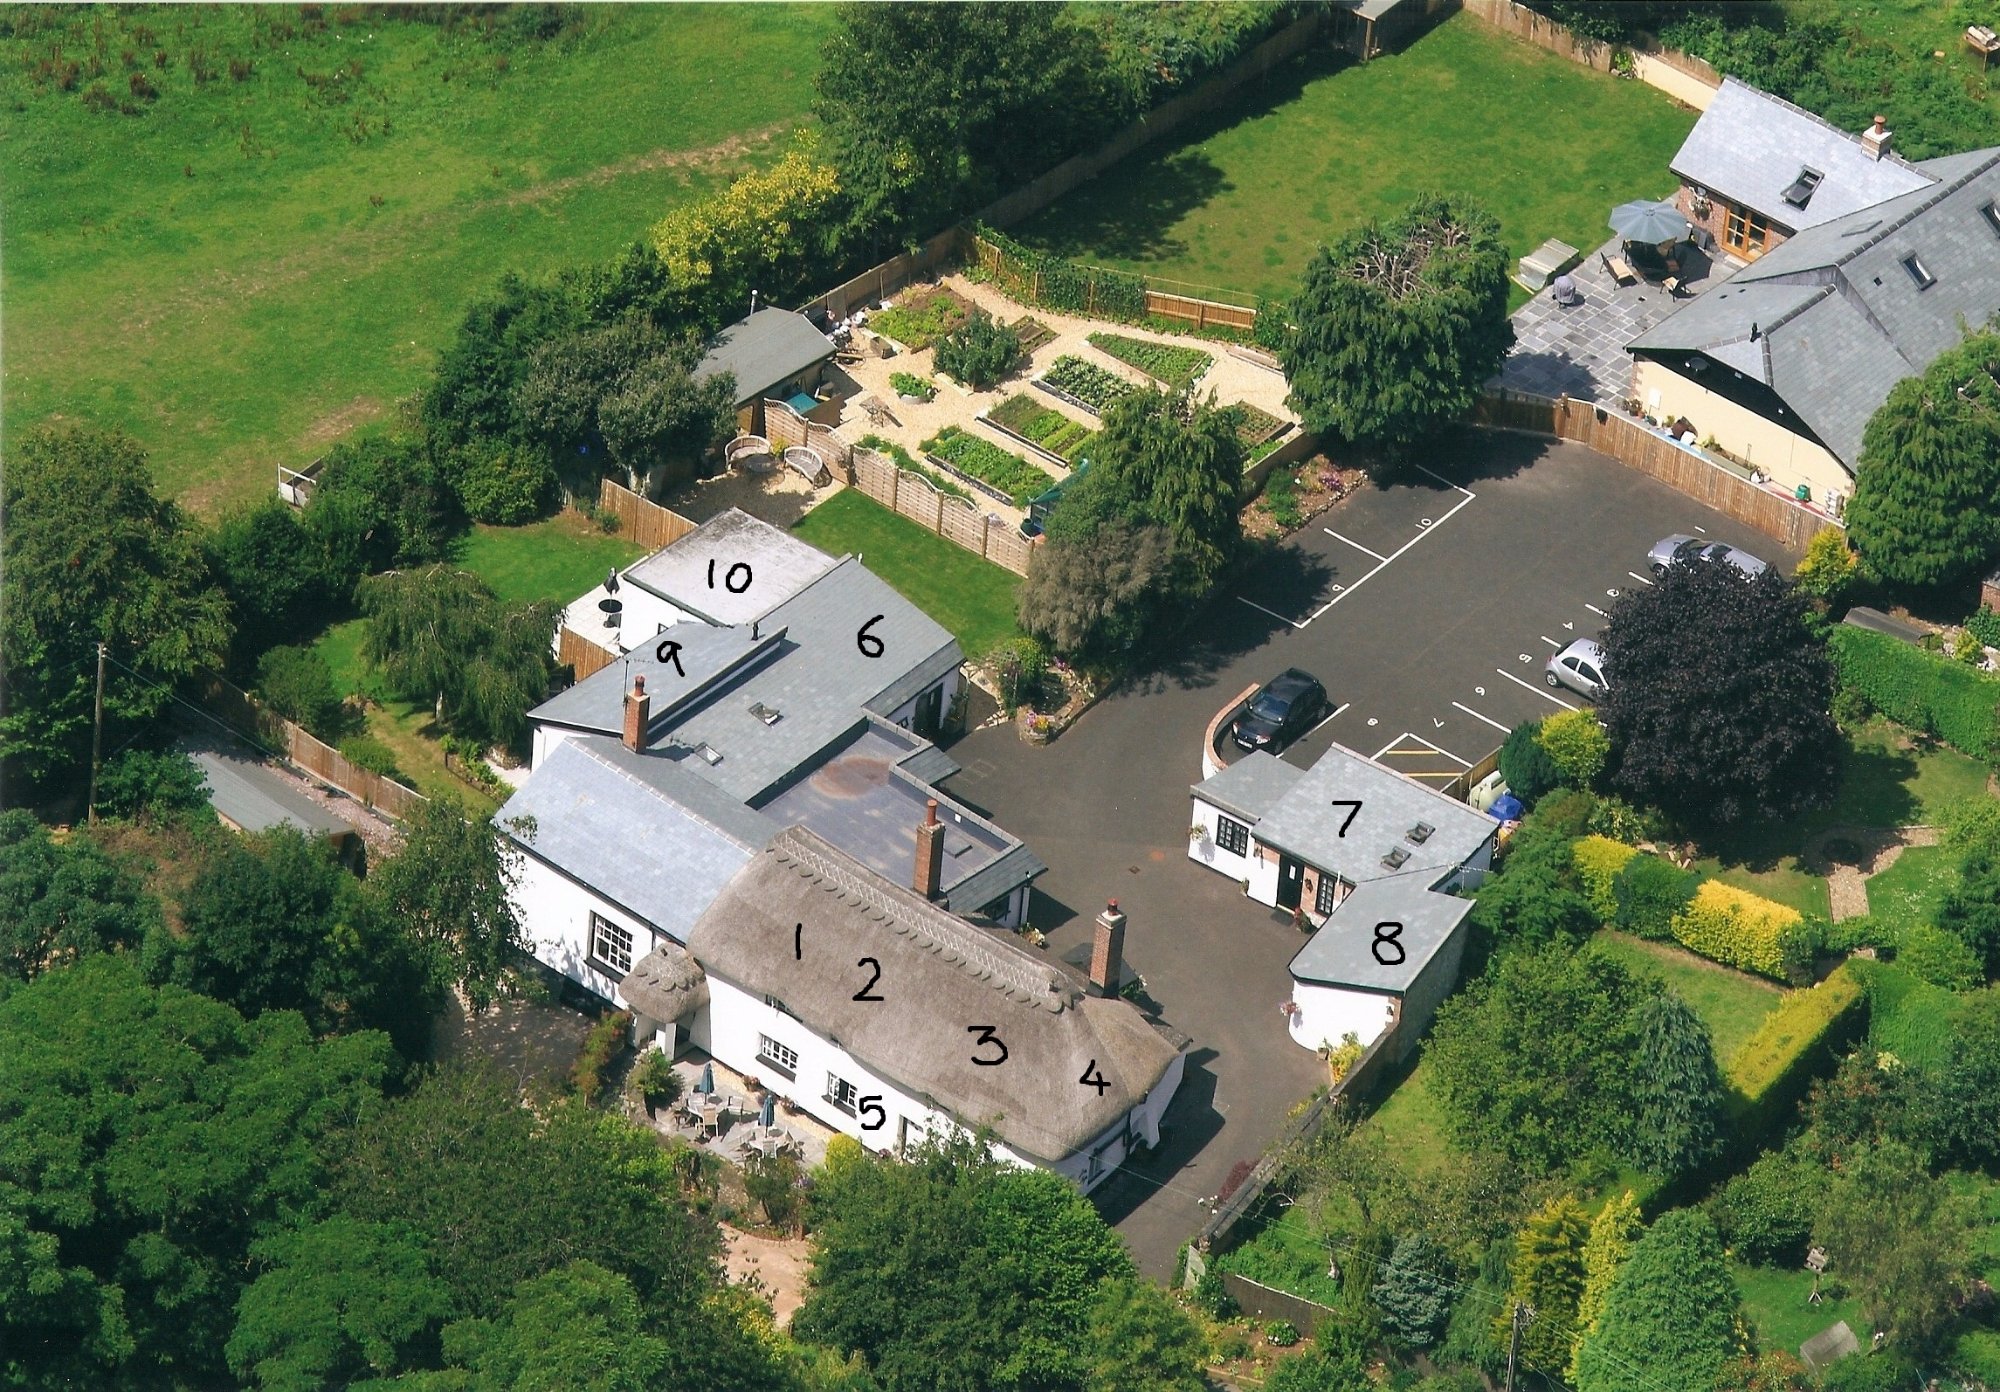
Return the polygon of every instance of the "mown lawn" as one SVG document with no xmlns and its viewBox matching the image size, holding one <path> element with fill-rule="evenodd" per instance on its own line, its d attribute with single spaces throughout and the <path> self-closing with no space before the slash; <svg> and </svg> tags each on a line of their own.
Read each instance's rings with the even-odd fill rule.
<svg viewBox="0 0 2000 1392">
<path fill-rule="evenodd" d="M 979 658 L 1000 642 L 1019 633 L 1014 619 L 1018 577 L 878 504 L 855 489 L 844 489 L 806 514 L 793 528 L 802 539 L 836 556 L 848 552 L 860 554 L 868 568 L 951 632 L 969 657 Z"/>
<path fill-rule="evenodd" d="M 1906 848 L 1886 870 L 1869 878 L 1865 885 L 1871 918 L 1898 929 L 1934 923 L 1938 906 L 1960 880 L 1959 867 L 1965 853 L 1961 850 L 1940 846 Z"/>
<path fill-rule="evenodd" d="M 1388 1151 L 1414 1172 L 1424 1172 L 1436 1167 L 1452 1147 L 1441 1111 L 1426 1085 L 1426 1076 L 1421 1063 L 1408 1072 L 1363 1124 L 1380 1135 Z"/>
<path fill-rule="evenodd" d="M 1785 994 L 1778 986 L 1709 962 L 1671 945 L 1651 942 L 1620 932 L 1605 929 L 1594 940 L 1605 955 L 1636 971 L 1661 979 L 1698 1014 L 1710 1030 L 1718 1063 L 1726 1063 Z"/>
<path fill-rule="evenodd" d="M 1667 165 L 1696 116 L 1645 84 L 1599 75 L 1460 15 L 1402 51 L 1356 66 L 1324 48 L 1303 56 L 1173 138 L 1142 151 L 1052 206 L 1017 232 L 1026 241 L 1073 258 L 1183 281 L 1190 293 L 1285 294 L 1318 244 L 1372 218 L 1392 214 L 1429 190 L 1468 194 L 1499 217 L 1505 240 L 1516 258 L 1551 236 L 1588 250 L 1610 238 L 1605 218 L 1617 202 L 1666 194 L 1674 185 Z"/>
<path fill-rule="evenodd" d="M 455 558 L 460 566 L 479 575 L 502 600 L 512 603 L 547 600 L 565 605 L 603 581 L 610 568 L 627 566 L 645 553 L 645 549 L 627 538 L 603 532 L 579 514 L 567 513 L 537 523 L 511 527 L 477 525 L 463 540 Z"/>
<path fill-rule="evenodd" d="M 150 449 L 160 488 L 204 512 L 270 491 L 276 465 L 305 463 L 352 429 L 389 420 L 398 401 L 414 392 L 468 304 L 510 269 L 537 272 L 607 257 L 642 235 L 669 207 L 774 151 L 807 110 L 819 44 L 834 20 L 829 7 L 732 4 L 579 7 L 580 22 L 555 40 L 528 39 L 486 34 L 462 14 L 451 31 L 367 6 L 329 6 L 323 31 L 308 32 L 296 6 L 14 7 L 9 38 L 0 39 L 0 190 L 8 378 L 4 425 L 11 432 L 58 412 L 128 429 Z M 34 65 L 56 46 L 83 69 L 75 91 L 34 82 Z M 104 86 L 139 114 L 86 108 L 95 62 Z M 153 101 L 128 96 L 135 76 L 158 90 Z M 212 77 L 198 85 L 190 64 L 195 53 Z"/>
<path fill-rule="evenodd" d="M 1797 1356 L 1800 1343 L 1844 1319 L 1866 1348 L 1873 1330 L 1854 1298 L 1824 1299 L 1818 1304 L 1808 1303 L 1814 1277 L 1804 1270 L 1783 1270 L 1731 1263 L 1742 1300 L 1742 1314 L 1753 1330 L 1757 1345 L 1765 1350 L 1784 1349 Z"/>
</svg>

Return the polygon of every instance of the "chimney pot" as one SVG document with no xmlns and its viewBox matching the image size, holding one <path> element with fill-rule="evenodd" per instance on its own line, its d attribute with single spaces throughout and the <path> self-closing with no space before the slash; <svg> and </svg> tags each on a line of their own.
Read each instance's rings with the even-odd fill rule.
<svg viewBox="0 0 2000 1392">
<path fill-rule="evenodd" d="M 1860 142 L 1865 153 L 1874 159 L 1879 160 L 1890 150 L 1892 142 L 1892 132 L 1887 128 L 1885 116 L 1879 113 L 1874 116 L 1872 125 L 1861 133 Z"/>
<path fill-rule="evenodd" d="M 917 828 L 912 889 L 928 900 L 935 900 L 939 897 L 945 829 L 937 818 L 937 800 L 927 799 L 925 821 Z"/>
<path fill-rule="evenodd" d="M 650 715 L 650 697 L 645 693 L 645 677 L 641 674 L 634 677 L 632 689 L 625 695 L 622 741 L 627 748 L 641 753 L 645 747 Z"/>
<path fill-rule="evenodd" d="M 1114 998 L 1119 995 L 1123 973 L 1122 948 L 1127 919 L 1119 909 L 1117 899 L 1112 899 L 1096 919 L 1088 978 L 1089 994 L 1102 998 Z"/>
</svg>

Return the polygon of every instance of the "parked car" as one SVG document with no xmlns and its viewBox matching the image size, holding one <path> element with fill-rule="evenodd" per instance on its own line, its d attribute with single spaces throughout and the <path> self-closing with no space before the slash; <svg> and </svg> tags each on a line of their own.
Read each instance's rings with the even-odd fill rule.
<svg viewBox="0 0 2000 1392">
<path fill-rule="evenodd" d="M 1758 557 L 1728 544 L 1676 533 L 1659 541 L 1649 550 L 1648 559 L 1651 571 L 1656 576 L 1663 574 L 1670 566 L 1679 561 L 1727 562 L 1748 577 L 1754 577 L 1769 568 L 1767 563 Z"/>
<path fill-rule="evenodd" d="M 1567 687 L 1593 701 L 1601 698 L 1607 688 L 1602 650 L 1594 639 L 1577 639 L 1549 658 L 1545 666 L 1544 680 L 1552 688 Z"/>
<path fill-rule="evenodd" d="M 1309 674 L 1295 668 L 1287 670 L 1257 690 L 1232 728 L 1233 741 L 1242 749 L 1277 754 L 1309 730 L 1331 708 L 1323 685 Z"/>
</svg>

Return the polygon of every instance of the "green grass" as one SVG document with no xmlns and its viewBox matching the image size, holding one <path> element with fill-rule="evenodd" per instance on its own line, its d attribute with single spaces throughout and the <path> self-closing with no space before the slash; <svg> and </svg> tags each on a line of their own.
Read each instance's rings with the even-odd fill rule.
<svg viewBox="0 0 2000 1392">
<path fill-rule="evenodd" d="M 1608 929 L 1598 934 L 1594 940 L 1605 955 L 1637 972 L 1649 974 L 1664 981 L 1698 1014 L 1710 1030 L 1718 1063 L 1730 1059 L 1784 995 L 1779 987 L 1728 968 L 1715 965 L 1673 946 L 1651 942 Z"/>
<path fill-rule="evenodd" d="M 1417 1176 L 1436 1168 L 1438 1163 L 1453 1147 L 1441 1111 L 1426 1084 L 1426 1075 L 1420 1063 L 1400 1081 L 1363 1124 L 1380 1135 L 1389 1151 Z"/>
<path fill-rule="evenodd" d="M 1807 1303 L 1814 1277 L 1804 1270 L 1782 1270 L 1731 1263 L 1742 1300 L 1742 1313 L 1753 1329 L 1757 1345 L 1764 1350 L 1784 1349 L 1796 1356 L 1801 1343 L 1844 1319 L 1866 1348 L 1872 1332 L 1855 1299 L 1824 1299 L 1817 1306 Z"/>
<path fill-rule="evenodd" d="M 1893 963 L 1853 961 L 1850 968 L 1864 985 L 1869 999 L 1869 1047 L 1891 1054 L 1913 1066 L 1938 1068 L 1947 1061 L 1961 999 L 1948 990 L 1922 981 Z"/>
<path fill-rule="evenodd" d="M 269 26 L 301 23 L 290 7 L 184 6 L 14 13 L 15 36 L 0 42 L 0 176 L 9 386 L 3 423 L 10 432 L 57 412 L 129 429 L 150 449 L 160 488 L 203 511 L 270 492 L 276 465 L 304 463 L 351 429 L 390 420 L 397 402 L 414 392 L 466 306 L 509 268 L 533 272 L 604 258 L 630 243 L 671 207 L 771 151 L 808 108 L 817 47 L 834 20 L 829 8 L 771 5 L 586 7 L 575 31 L 552 42 L 505 42 L 351 8 L 358 22 L 279 40 Z M 60 42 L 68 56 L 88 61 L 97 26 L 105 31 L 105 82 L 126 93 L 125 48 L 162 93 L 137 116 L 91 112 L 78 93 L 34 86 L 24 59 Z M 195 47 L 210 53 L 220 76 L 197 88 L 185 57 Z M 331 73 L 354 61 L 362 71 L 317 93 L 297 72 Z M 170 63 L 157 70 L 131 30 L 150 26 Z M 255 60 L 247 81 L 230 79 L 230 57 Z"/>
<path fill-rule="evenodd" d="M 627 566 L 646 552 L 644 548 L 622 536 L 602 533 L 592 524 L 573 513 L 536 523 L 512 527 L 477 525 L 463 541 L 456 558 L 460 565 L 482 577 L 501 599 L 512 603 L 550 600 L 564 605 L 603 581 L 610 568 Z"/>
<path fill-rule="evenodd" d="M 1460 15 L 1402 51 L 1352 66 L 1326 48 L 1304 55 L 1207 117 L 1189 123 L 1182 138 L 1151 146 L 1054 205 L 1014 233 L 1024 241 L 1076 259 L 1176 280 L 1190 290 L 1272 295 L 1288 293 L 1315 247 L 1372 218 L 1394 214 L 1427 189 L 1470 195 L 1499 218 L 1504 239 L 1516 257 L 1553 236 L 1586 250 L 1609 240 L 1609 209 L 1628 199 L 1662 196 L 1674 186 L 1668 163 L 1696 117 L 1646 85 L 1597 74 Z"/>
<path fill-rule="evenodd" d="M 1696 861 L 1692 868 L 1705 878 L 1711 878 L 1797 909 L 1803 914 L 1816 915 L 1822 919 L 1830 918 L 1830 898 L 1826 880 L 1800 868 L 1795 857 L 1784 857 L 1777 864 L 1762 868 L 1753 868 L 1740 864 L 1730 864 L 1716 857 L 1704 857 Z"/>
<path fill-rule="evenodd" d="M 979 657 L 1004 639 L 1019 635 L 1014 618 L 1018 577 L 877 504 L 854 489 L 845 489 L 812 510 L 793 528 L 802 539 L 832 554 L 860 553 L 867 567 L 952 633 L 968 656 Z"/>
<path fill-rule="evenodd" d="M 369 697 L 364 733 L 382 742 L 391 752 L 404 781 L 427 796 L 457 796 L 473 810 L 496 811 L 498 803 L 457 778 L 445 766 L 431 707 L 390 699 L 376 676 L 369 672 L 361 654 L 367 620 L 357 618 L 331 625 L 312 645 L 326 658 L 341 695 L 360 694 Z"/>
<path fill-rule="evenodd" d="M 1965 852 L 1941 846 L 1906 848 L 1890 867 L 1865 882 L 1871 918 L 1899 930 L 1912 926 L 1933 924 L 1938 906 L 1960 880 L 1959 866 Z"/>
</svg>

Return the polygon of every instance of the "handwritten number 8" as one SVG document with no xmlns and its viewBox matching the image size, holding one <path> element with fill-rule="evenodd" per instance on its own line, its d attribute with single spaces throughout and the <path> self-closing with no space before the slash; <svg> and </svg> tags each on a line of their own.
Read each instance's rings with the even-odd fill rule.
<svg viewBox="0 0 2000 1392">
<path fill-rule="evenodd" d="M 1378 963 L 1387 966 L 1403 964 L 1406 960 L 1406 951 L 1399 939 L 1404 926 L 1401 922 L 1389 921 L 1376 924 L 1371 950 Z M 1387 955 L 1393 949 L 1393 956 Z"/>
</svg>

